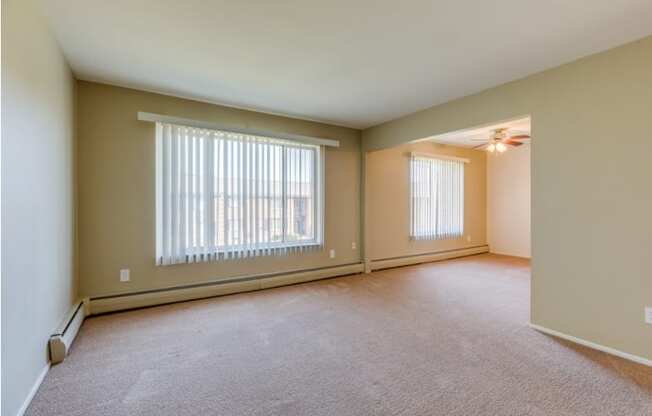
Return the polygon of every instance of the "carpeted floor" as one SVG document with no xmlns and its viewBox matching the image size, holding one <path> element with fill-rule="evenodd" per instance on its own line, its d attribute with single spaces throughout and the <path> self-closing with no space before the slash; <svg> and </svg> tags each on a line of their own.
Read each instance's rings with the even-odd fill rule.
<svg viewBox="0 0 652 416">
<path fill-rule="evenodd" d="M 652 415 L 652 369 L 540 334 L 526 326 L 529 316 L 529 266 L 526 261 L 502 256 L 482 255 L 455 260 L 400 268 L 251 293 L 176 304 L 91 318 L 85 322 L 69 356 L 63 363 L 52 368 L 28 410 L 27 415 L 307 415 L 311 416 L 380 415 L 588 415 Z"/>
</svg>

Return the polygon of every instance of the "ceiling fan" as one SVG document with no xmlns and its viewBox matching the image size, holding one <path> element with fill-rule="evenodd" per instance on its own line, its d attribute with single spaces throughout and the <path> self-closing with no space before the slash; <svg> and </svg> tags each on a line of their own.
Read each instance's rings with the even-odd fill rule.
<svg viewBox="0 0 652 416">
<path fill-rule="evenodd" d="M 522 142 L 530 139 L 529 135 L 522 132 L 514 131 L 510 133 L 509 128 L 496 128 L 489 138 L 471 139 L 474 141 L 482 141 L 487 142 L 474 147 L 474 149 L 485 148 L 488 152 L 492 152 L 496 151 L 501 153 L 507 151 L 507 145 L 514 146 L 519 146 L 525 143 Z"/>
</svg>

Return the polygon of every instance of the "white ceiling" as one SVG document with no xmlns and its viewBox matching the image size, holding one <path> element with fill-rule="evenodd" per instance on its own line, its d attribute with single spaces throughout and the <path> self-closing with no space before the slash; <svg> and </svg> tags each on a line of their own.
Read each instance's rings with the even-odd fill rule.
<svg viewBox="0 0 652 416">
<path fill-rule="evenodd" d="M 652 34 L 652 1 L 648 0 L 347 0 L 211 0 L 43 0 L 54 31 L 74 72 L 79 78 L 263 111 L 363 128 L 466 95 Z"/>
<path fill-rule="evenodd" d="M 489 138 L 493 136 L 494 130 L 501 128 L 507 128 L 510 135 L 523 134 L 530 135 L 531 131 L 530 117 L 517 119 L 458 131 L 451 132 L 422 139 L 438 143 L 462 147 L 473 147 L 481 145 L 487 142 Z"/>
</svg>

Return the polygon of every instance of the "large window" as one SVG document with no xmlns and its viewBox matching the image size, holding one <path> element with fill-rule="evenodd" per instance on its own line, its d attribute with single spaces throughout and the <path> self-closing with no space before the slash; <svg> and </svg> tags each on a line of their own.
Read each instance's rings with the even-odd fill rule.
<svg viewBox="0 0 652 416">
<path fill-rule="evenodd" d="M 305 250 L 320 246 L 322 242 L 323 206 L 322 187 L 322 149 L 318 146 L 265 137 L 161 123 L 157 123 L 156 132 L 157 201 L 156 260 L 159 265 L 189 262 L 240 258 Z"/>
<path fill-rule="evenodd" d="M 460 160 L 429 157 L 413 154 L 410 159 L 410 181 L 411 223 L 410 238 L 415 239 L 437 239 L 458 238 L 462 236 L 464 232 L 464 161 Z"/>
</svg>

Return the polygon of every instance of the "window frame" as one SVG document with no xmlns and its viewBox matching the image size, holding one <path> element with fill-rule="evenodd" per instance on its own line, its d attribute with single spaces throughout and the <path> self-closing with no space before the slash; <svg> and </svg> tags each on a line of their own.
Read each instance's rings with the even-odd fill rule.
<svg viewBox="0 0 652 416">
<path fill-rule="evenodd" d="M 299 142 L 267 135 L 250 134 L 180 125 L 175 125 L 180 128 L 206 130 L 213 134 L 208 140 L 220 141 L 244 142 L 243 137 L 247 136 L 251 140 L 264 145 L 280 147 L 281 160 L 279 170 L 281 174 L 281 193 L 280 197 L 281 241 L 274 241 L 251 243 L 219 244 L 220 238 L 215 238 L 215 244 L 205 246 L 188 240 L 187 234 L 180 238 L 185 239 L 183 253 L 189 263 L 191 258 L 209 257 L 215 260 L 248 257 L 250 252 L 257 252 L 252 255 L 269 255 L 281 252 L 323 247 L 324 237 L 325 211 L 324 207 L 325 195 L 325 145 Z M 309 183 L 312 188 L 312 204 L 305 203 L 306 216 L 310 216 L 312 211 L 312 228 L 305 228 L 311 231 L 312 239 L 289 240 L 289 222 L 294 220 L 289 217 L 288 202 L 291 183 L 288 179 L 289 148 L 308 150 L 312 152 L 312 166 L 311 171 L 312 179 Z M 155 193 L 156 207 L 156 236 L 156 265 L 176 264 L 180 261 L 165 261 L 161 249 L 163 234 L 163 206 L 165 197 L 163 187 L 163 149 L 161 131 L 157 126 L 156 145 L 156 189 Z M 218 201 L 223 198 L 223 207 L 235 200 L 226 197 L 228 191 L 219 187 L 212 189 L 208 197 Z M 214 202 L 216 224 L 243 220 L 236 217 L 231 218 L 225 213 L 220 214 L 218 206 L 220 202 Z M 220 160 L 214 159 L 213 164 L 215 170 L 214 181 L 220 180 L 223 173 L 218 165 L 224 161 L 222 153 Z M 187 199 L 194 198 L 198 191 L 194 190 L 177 197 Z M 272 195 L 265 195 L 261 193 L 254 198 L 274 199 Z M 205 233 L 206 224 L 197 227 L 203 231 L 194 231 Z M 203 199 L 203 188 L 199 193 Z M 267 183 L 274 179 L 266 178 Z M 166 196 L 174 199 L 173 194 Z M 238 178 L 239 184 L 244 179 Z M 206 161 L 205 157 L 200 159 Z"/>
<path fill-rule="evenodd" d="M 408 234 L 411 241 L 425 241 L 450 240 L 463 238 L 465 232 L 464 229 L 465 223 L 464 218 L 466 210 L 465 207 L 465 188 L 464 184 L 465 172 L 465 165 L 471 162 L 469 159 L 455 156 L 432 154 L 415 152 L 410 152 L 408 159 L 408 189 L 409 209 L 410 213 Z M 421 232 L 417 232 L 415 222 L 416 210 L 414 206 L 415 201 L 414 190 L 414 164 L 417 160 L 436 161 L 452 161 L 461 163 L 458 190 L 460 199 L 459 216 L 460 228 L 452 232 L 444 233 L 436 225 L 434 230 L 426 230 Z M 430 190 L 429 195 L 425 196 L 436 201 L 437 195 L 437 191 Z"/>
</svg>

